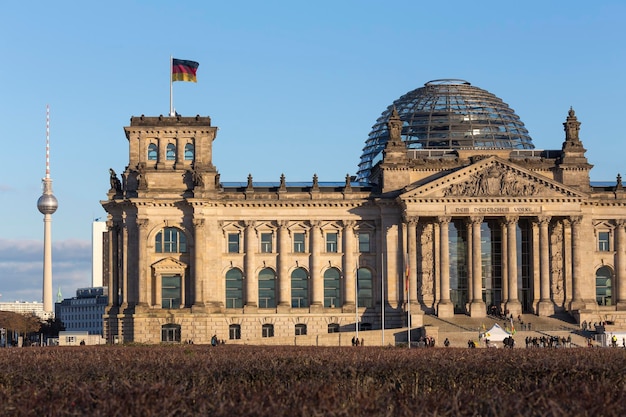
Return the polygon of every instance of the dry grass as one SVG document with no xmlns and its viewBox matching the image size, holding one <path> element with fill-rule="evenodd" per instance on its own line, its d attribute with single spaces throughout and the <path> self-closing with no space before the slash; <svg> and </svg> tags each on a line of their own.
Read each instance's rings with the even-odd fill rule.
<svg viewBox="0 0 626 417">
<path fill-rule="evenodd" d="M 420 416 L 616 416 L 626 414 L 626 351 L 622 349 L 443 349 L 409 349 L 370 347 L 321 348 L 317 347 L 265 347 L 225 345 L 216 347 L 185 345 L 181 346 L 115 346 L 52 348 L 22 348 L 0 349 L 0 415 L 5 416 L 211 416 Z"/>
</svg>

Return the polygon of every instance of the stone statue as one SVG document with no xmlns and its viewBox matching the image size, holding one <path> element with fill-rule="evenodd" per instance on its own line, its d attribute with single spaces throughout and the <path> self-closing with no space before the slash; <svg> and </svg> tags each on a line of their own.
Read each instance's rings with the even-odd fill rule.
<svg viewBox="0 0 626 417">
<path fill-rule="evenodd" d="M 109 169 L 110 175 L 110 180 L 111 190 L 113 190 L 116 192 L 121 192 L 122 190 L 122 186 L 120 181 L 117 176 L 116 172 L 111 168 Z"/>
</svg>

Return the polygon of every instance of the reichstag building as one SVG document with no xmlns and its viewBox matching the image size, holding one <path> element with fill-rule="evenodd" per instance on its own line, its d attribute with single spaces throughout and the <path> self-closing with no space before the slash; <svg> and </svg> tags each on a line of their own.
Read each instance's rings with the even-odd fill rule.
<svg viewBox="0 0 626 417">
<path fill-rule="evenodd" d="M 580 323 L 607 317 L 626 328 L 626 197 L 619 173 L 613 182 L 593 183 L 575 109 L 564 109 L 562 149 L 538 150 L 521 120 L 502 99 L 463 80 L 433 80 L 395 100 L 379 117 L 365 141 L 356 176 L 323 183 L 315 175 L 308 181 L 257 182 L 250 174 L 240 182 L 223 182 L 213 161 L 212 145 L 218 131 L 209 117 L 132 117 L 125 131 L 129 146 L 128 166 L 119 176 L 111 169 L 111 188 L 102 204 L 108 215 L 104 237 L 105 281 L 111 295 L 104 319 L 106 339 L 144 343 L 181 342 L 208 343 L 213 335 L 226 341 L 292 343 L 302 336 L 331 337 L 357 330 L 398 329 L 423 326 L 424 315 L 485 317 L 490 311 L 546 316 L 567 312 Z"/>
</svg>

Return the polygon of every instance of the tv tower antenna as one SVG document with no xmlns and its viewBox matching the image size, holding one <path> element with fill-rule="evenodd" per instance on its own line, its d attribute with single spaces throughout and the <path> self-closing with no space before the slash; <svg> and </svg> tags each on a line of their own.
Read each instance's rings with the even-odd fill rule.
<svg viewBox="0 0 626 417">
<path fill-rule="evenodd" d="M 45 176 L 42 180 L 43 192 L 37 203 L 37 208 L 44 216 L 44 249 L 43 272 L 43 310 L 47 313 L 53 313 L 52 296 L 52 252 L 51 229 L 52 214 L 58 209 L 58 202 L 52 191 L 52 180 L 50 177 L 50 161 L 49 154 L 50 146 L 49 133 L 50 117 L 49 106 L 46 104 L 46 167 Z"/>
</svg>

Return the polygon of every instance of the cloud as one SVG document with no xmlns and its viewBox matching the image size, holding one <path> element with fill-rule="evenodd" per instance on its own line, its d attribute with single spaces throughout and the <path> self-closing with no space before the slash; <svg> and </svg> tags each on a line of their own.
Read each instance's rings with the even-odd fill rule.
<svg viewBox="0 0 626 417">
<path fill-rule="evenodd" d="M 21 301 L 42 301 L 43 262 L 43 242 L 36 240 L 22 240 L 0 239 L 0 293 L 2 302 Z M 57 289 L 61 288 L 63 298 L 73 297 L 77 288 L 87 287 L 91 285 L 91 241 L 71 239 L 53 242 L 52 255 L 53 283 L 53 297 L 56 302 Z"/>
<path fill-rule="evenodd" d="M 8 185 L 4 184 L 0 184 L 0 192 L 10 192 L 15 190 L 14 188 Z"/>
</svg>

